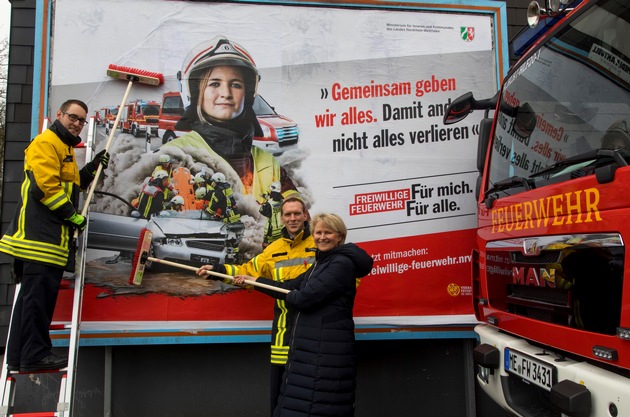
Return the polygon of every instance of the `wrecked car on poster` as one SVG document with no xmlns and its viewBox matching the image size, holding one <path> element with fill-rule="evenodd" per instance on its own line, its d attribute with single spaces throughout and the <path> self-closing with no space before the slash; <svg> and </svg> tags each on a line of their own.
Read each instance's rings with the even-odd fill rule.
<svg viewBox="0 0 630 417">
<path fill-rule="evenodd" d="M 239 222 L 229 224 L 213 219 L 205 210 L 186 210 L 182 211 L 164 210 L 147 220 L 132 212 L 127 216 L 96 212 L 89 212 L 88 248 L 118 252 L 129 257 L 136 251 L 139 237 L 143 228 L 151 230 L 153 234 L 150 256 L 161 259 L 184 264 L 196 266 L 212 263 L 238 263 L 238 247 L 245 227 Z M 147 267 L 151 267 L 148 262 Z"/>
</svg>

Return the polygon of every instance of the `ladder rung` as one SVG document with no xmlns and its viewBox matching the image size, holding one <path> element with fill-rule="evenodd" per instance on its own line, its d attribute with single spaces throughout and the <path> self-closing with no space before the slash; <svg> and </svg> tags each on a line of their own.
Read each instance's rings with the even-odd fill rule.
<svg viewBox="0 0 630 417">
<path fill-rule="evenodd" d="M 67 365 L 66 367 L 61 368 L 57 369 L 40 370 L 24 371 L 8 371 L 8 373 L 12 375 L 21 374 L 35 374 L 56 373 L 65 373 L 68 369 Z"/>
<path fill-rule="evenodd" d="M 9 416 L 14 417 L 55 417 L 56 413 L 57 412 L 36 412 L 32 413 L 22 413 L 12 414 Z"/>
</svg>

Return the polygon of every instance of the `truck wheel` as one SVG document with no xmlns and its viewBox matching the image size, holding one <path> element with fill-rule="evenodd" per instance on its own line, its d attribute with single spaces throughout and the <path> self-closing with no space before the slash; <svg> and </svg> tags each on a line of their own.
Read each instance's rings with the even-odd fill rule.
<svg viewBox="0 0 630 417">
<path fill-rule="evenodd" d="M 162 139 L 162 144 L 166 144 L 166 143 L 171 141 L 176 138 L 175 134 L 172 132 L 169 131 L 165 133 Z"/>
<path fill-rule="evenodd" d="M 139 137 L 139 131 L 136 125 L 133 125 L 131 131 L 132 135 L 135 137 Z"/>
</svg>

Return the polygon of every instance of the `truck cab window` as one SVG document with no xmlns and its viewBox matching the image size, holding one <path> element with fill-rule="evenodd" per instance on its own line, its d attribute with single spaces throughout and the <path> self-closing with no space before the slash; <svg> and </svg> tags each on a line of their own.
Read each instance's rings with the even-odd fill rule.
<svg viewBox="0 0 630 417">
<path fill-rule="evenodd" d="M 622 41 L 630 36 L 630 25 L 620 12 L 619 2 L 605 1 L 591 8 L 559 31 L 555 36 L 535 50 L 509 74 L 502 94 L 490 163 L 488 189 L 498 182 L 514 177 L 535 179 L 534 188 L 578 177 L 535 175 L 547 168 L 567 159 L 598 149 L 629 149 L 630 135 L 627 128 L 630 115 L 630 44 Z M 522 122 L 518 118 L 519 111 L 525 104 L 531 108 L 533 130 L 522 129 Z"/>
</svg>

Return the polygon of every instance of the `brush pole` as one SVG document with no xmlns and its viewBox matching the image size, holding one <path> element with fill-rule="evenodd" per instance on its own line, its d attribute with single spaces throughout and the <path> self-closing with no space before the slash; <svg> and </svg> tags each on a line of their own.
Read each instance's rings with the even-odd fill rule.
<svg viewBox="0 0 630 417">
<path fill-rule="evenodd" d="M 191 271 L 198 272 L 199 268 L 156 258 L 151 257 L 147 257 L 148 261 L 154 262 L 170 266 L 186 269 Z M 249 280 L 245 280 L 244 282 L 249 285 L 287 294 L 290 292 L 289 290 Z M 212 271 L 206 271 L 206 275 L 211 275 L 227 279 L 231 280 L 235 279 L 232 276 Z"/>
<path fill-rule="evenodd" d="M 133 84 L 134 79 L 132 78 L 128 83 L 127 87 L 113 125 L 110 131 L 109 136 L 104 149 L 107 152 L 111 143 L 117 127 L 125 104 L 130 91 Z M 87 214 L 89 208 L 90 202 L 94 193 L 97 183 L 103 168 L 99 162 L 93 181 L 90 185 L 86 199 L 82 210 L 81 215 L 85 217 Z M 77 229 L 75 229 L 74 237 L 77 238 L 79 233 Z"/>
</svg>

